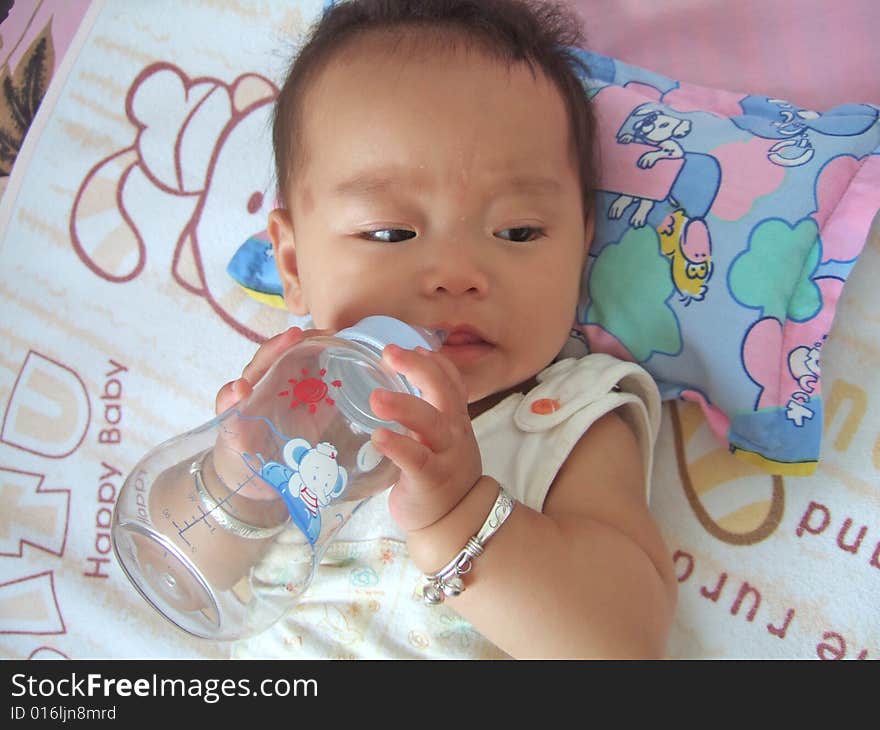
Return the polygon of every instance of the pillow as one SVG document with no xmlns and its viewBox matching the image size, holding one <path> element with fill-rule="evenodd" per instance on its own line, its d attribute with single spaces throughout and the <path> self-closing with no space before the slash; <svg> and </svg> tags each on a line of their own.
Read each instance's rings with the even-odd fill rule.
<svg viewBox="0 0 880 730">
<path fill-rule="evenodd" d="M 698 402 L 716 436 L 734 453 L 776 474 L 805 475 L 815 471 L 823 428 L 820 358 L 844 284 L 863 246 L 880 202 L 880 125 L 877 106 L 849 103 L 819 114 L 782 100 L 687 85 L 601 55 L 579 52 L 591 72 L 583 81 L 598 116 L 601 174 L 596 205 L 596 231 L 585 273 L 575 329 L 590 349 L 641 363 L 656 379 L 664 398 Z"/>
<path fill-rule="evenodd" d="M 820 114 L 780 100 L 688 85 L 610 58 L 577 49 L 590 74 L 582 80 L 596 112 L 601 173 L 596 204 L 596 228 L 568 353 L 603 352 L 643 365 L 656 380 L 664 398 L 698 402 L 715 434 L 731 451 L 775 474 L 811 475 L 818 461 L 823 421 L 819 361 L 843 286 L 862 248 L 880 201 L 880 125 L 877 106 L 850 103 Z M 229 264 L 228 272 L 250 295 L 283 308 L 282 292 L 268 241 L 258 237 L 245 242 Z"/>
</svg>

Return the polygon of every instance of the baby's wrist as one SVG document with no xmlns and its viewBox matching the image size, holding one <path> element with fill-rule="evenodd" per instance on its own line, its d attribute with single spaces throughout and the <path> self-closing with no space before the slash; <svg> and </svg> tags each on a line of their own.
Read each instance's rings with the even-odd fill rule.
<svg viewBox="0 0 880 730">
<path fill-rule="evenodd" d="M 460 551 L 470 537 L 476 533 L 484 521 L 498 494 L 499 485 L 497 481 L 491 477 L 483 475 L 453 509 L 431 525 L 407 532 L 407 545 L 410 556 L 418 568 L 425 573 L 432 573 L 444 567 L 454 555 Z"/>
</svg>

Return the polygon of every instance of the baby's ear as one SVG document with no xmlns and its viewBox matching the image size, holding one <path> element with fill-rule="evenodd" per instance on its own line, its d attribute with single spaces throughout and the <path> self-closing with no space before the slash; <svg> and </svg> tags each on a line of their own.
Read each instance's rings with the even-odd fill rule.
<svg viewBox="0 0 880 730">
<path fill-rule="evenodd" d="M 276 267 L 283 287 L 285 303 L 291 312 L 298 315 L 308 314 L 308 309 L 302 289 L 298 273 L 293 226 L 289 210 L 282 208 L 277 208 L 269 214 L 267 233 L 272 244 Z"/>
</svg>

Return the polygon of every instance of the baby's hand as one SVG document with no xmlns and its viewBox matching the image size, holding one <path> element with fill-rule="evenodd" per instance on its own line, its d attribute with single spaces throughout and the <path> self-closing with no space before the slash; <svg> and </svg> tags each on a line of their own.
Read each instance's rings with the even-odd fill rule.
<svg viewBox="0 0 880 730">
<path fill-rule="evenodd" d="M 253 387 L 266 373 L 283 352 L 307 337 L 328 334 L 323 330 L 310 330 L 304 331 L 298 327 L 293 327 L 271 338 L 262 344 L 254 355 L 252 359 L 244 368 L 240 377 L 224 385 L 218 392 L 215 402 L 215 413 L 220 414 L 251 394 Z"/>
<path fill-rule="evenodd" d="M 275 499 L 275 493 L 257 480 L 250 479 L 254 469 L 259 470 L 258 454 L 268 452 L 264 433 L 256 429 L 237 429 L 233 427 L 222 431 L 213 451 L 213 463 L 218 472 L 227 476 L 225 481 L 235 481 L 238 495 L 255 499 Z M 323 330 L 310 330 L 304 331 L 297 327 L 293 327 L 268 340 L 260 346 L 249 363 L 244 368 L 240 377 L 224 385 L 216 395 L 215 410 L 218 415 L 228 410 L 251 395 L 255 386 L 287 349 L 309 337 L 326 334 Z M 245 467 L 245 458 L 249 460 L 250 467 Z"/>
<path fill-rule="evenodd" d="M 403 375 L 423 393 L 421 397 L 378 389 L 371 394 L 370 407 L 379 418 L 397 422 L 409 430 L 411 435 L 401 435 L 383 427 L 375 431 L 372 440 L 378 451 L 393 461 L 402 471 L 401 478 L 390 494 L 389 503 L 391 514 L 401 529 L 408 532 L 422 528 L 434 523 L 452 510 L 483 474 L 479 449 L 468 412 L 467 389 L 456 367 L 445 356 L 420 348 L 413 351 L 389 345 L 384 351 L 383 358 L 390 367 Z"/>
</svg>

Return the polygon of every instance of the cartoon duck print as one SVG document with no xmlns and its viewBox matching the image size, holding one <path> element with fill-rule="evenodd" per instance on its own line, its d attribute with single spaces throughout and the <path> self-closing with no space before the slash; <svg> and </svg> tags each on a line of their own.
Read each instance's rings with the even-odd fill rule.
<svg viewBox="0 0 880 730">
<path fill-rule="evenodd" d="M 692 300 L 700 301 L 704 298 L 707 288 L 706 282 L 710 279 L 713 269 L 711 258 L 711 241 L 707 227 L 702 219 L 689 219 L 681 208 L 668 215 L 662 226 L 657 228 L 660 240 L 661 252 L 670 259 L 673 283 L 680 296 L 680 300 L 687 306 Z"/>
</svg>

